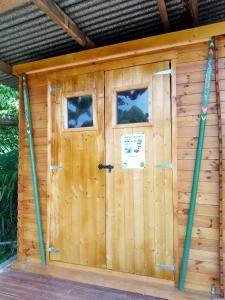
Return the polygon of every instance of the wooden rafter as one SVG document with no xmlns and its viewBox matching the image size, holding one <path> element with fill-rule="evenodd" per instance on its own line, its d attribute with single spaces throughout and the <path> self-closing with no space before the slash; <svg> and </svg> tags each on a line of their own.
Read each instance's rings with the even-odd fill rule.
<svg viewBox="0 0 225 300">
<path fill-rule="evenodd" d="M 193 27 L 195 27 L 199 25 L 198 16 L 198 0 L 189 0 L 189 8 L 192 19 L 192 23 Z"/>
<path fill-rule="evenodd" d="M 27 3 L 29 1 L 25 0 L 0 0 L 0 14 L 12 9 L 16 8 L 17 7 Z"/>
<path fill-rule="evenodd" d="M 170 30 L 170 26 L 169 22 L 168 15 L 166 7 L 165 0 L 157 0 L 159 11 L 162 22 L 165 32 L 169 32 Z"/>
<path fill-rule="evenodd" d="M 78 25 L 67 15 L 63 12 L 61 8 L 52 0 L 33 0 L 37 7 L 50 17 L 54 23 L 55 22 L 57 24 L 66 32 L 78 43 L 83 47 L 86 48 L 91 48 L 95 47 L 95 45 L 93 41 L 83 32 L 79 29 Z"/>
<path fill-rule="evenodd" d="M 0 71 L 4 72 L 2 73 L 10 74 L 11 76 L 12 72 L 12 67 L 8 64 L 1 60 L 0 61 Z"/>
<path fill-rule="evenodd" d="M 5 118 L 0 118 L 0 125 L 12 126 L 17 127 L 18 125 L 18 120 Z"/>
</svg>

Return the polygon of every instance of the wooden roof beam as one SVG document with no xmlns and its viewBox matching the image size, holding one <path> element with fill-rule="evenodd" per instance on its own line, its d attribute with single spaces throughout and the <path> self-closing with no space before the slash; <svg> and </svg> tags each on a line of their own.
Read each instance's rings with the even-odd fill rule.
<svg viewBox="0 0 225 300">
<path fill-rule="evenodd" d="M 95 47 L 95 45 L 93 41 L 89 39 L 89 38 L 85 33 L 80 30 L 78 26 L 69 16 L 65 14 L 61 8 L 56 4 L 54 0 L 33 0 L 33 1 L 37 7 L 50 17 L 50 19 L 58 25 L 67 33 L 78 43 L 83 47 L 86 48 L 91 48 Z"/>
<path fill-rule="evenodd" d="M 198 16 L 198 0 L 189 0 L 189 8 L 192 19 L 192 23 L 193 27 L 195 27 L 199 25 Z"/>
<path fill-rule="evenodd" d="M 23 5 L 27 3 L 29 1 L 25 0 L 0 0 L 0 14 L 8 11 L 15 8 Z"/>
<path fill-rule="evenodd" d="M 168 15 L 166 6 L 165 1 L 166 0 L 157 0 L 159 11 L 161 19 L 163 26 L 165 32 L 169 32 L 170 31 L 170 27 Z"/>
<path fill-rule="evenodd" d="M 4 72 L 2 73 L 10 74 L 11 76 L 12 72 L 12 66 L 8 64 L 1 60 L 0 61 L 0 71 Z"/>
</svg>

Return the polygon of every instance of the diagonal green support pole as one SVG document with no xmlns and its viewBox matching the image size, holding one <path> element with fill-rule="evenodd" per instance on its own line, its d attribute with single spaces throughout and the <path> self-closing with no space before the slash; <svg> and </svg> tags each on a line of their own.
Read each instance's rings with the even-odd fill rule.
<svg viewBox="0 0 225 300">
<path fill-rule="evenodd" d="M 202 101 L 202 107 L 201 111 L 200 120 L 199 134 L 196 154 L 194 172 L 192 184 L 192 188 L 190 200 L 189 212 L 185 240 L 183 254 L 180 272 L 179 287 L 178 285 L 179 290 L 183 290 L 185 282 L 188 262 L 191 241 L 193 224 L 195 211 L 196 202 L 196 198 L 198 189 L 199 176 L 201 164 L 204 141 L 206 121 L 208 105 L 209 96 L 210 92 L 211 81 L 213 66 L 214 57 L 215 41 L 214 36 L 211 40 L 209 50 L 208 61 L 205 76 L 205 81 L 203 94 Z"/>
<path fill-rule="evenodd" d="M 36 165 L 35 161 L 33 144 L 32 133 L 32 127 L 30 109 L 28 90 L 27 83 L 26 74 L 24 73 L 22 74 L 23 92 L 23 96 L 25 112 L 26 122 L 26 127 L 29 146 L 30 164 L 31 164 L 32 180 L 33 188 L 35 204 L 36 215 L 37 229 L 38 231 L 39 245 L 42 265 L 46 265 L 46 262 L 44 246 L 42 229 L 42 225 L 40 212 L 40 208 L 38 190 L 36 171 Z"/>
</svg>

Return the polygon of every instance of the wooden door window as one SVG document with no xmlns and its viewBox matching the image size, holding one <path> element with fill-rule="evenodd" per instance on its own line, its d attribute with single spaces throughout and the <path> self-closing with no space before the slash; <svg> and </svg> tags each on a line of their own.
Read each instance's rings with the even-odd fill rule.
<svg viewBox="0 0 225 300">
<path fill-rule="evenodd" d="M 113 89 L 113 97 L 111 105 L 112 105 L 112 119 L 114 127 L 135 127 L 148 126 L 152 124 L 152 83 L 150 79 L 149 84 L 141 84 L 127 85 L 125 84 L 121 87 L 117 87 Z"/>
<path fill-rule="evenodd" d="M 81 91 L 77 91 L 69 92 L 65 91 L 62 95 L 62 109 L 63 113 L 62 115 L 63 131 L 83 131 L 96 130 L 98 129 L 97 112 L 96 90 L 95 89 L 87 90 Z"/>
<path fill-rule="evenodd" d="M 85 95 L 81 96 L 71 97 L 67 98 L 67 128 L 75 128 L 88 127 L 92 127 L 93 125 L 93 102 L 92 95 Z"/>
<path fill-rule="evenodd" d="M 148 122 L 149 120 L 149 112 L 148 97 L 149 91 L 148 93 L 148 88 L 142 88 L 138 89 L 134 89 L 118 91 L 116 92 L 116 96 L 117 118 L 117 124 L 124 124 L 137 123 Z"/>
</svg>

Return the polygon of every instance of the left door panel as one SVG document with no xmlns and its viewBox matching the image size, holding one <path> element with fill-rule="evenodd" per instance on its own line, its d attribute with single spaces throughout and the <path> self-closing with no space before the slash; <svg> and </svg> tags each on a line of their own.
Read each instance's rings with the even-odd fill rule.
<svg viewBox="0 0 225 300">
<path fill-rule="evenodd" d="M 57 80 L 50 82 L 49 93 L 49 160 L 49 184 L 48 188 L 49 194 L 49 246 L 57 252 L 51 252 L 49 258 L 51 260 L 97 267 L 105 268 L 105 173 L 98 169 L 98 164 L 105 162 L 104 143 L 104 72 L 96 72 L 94 73 L 84 74 Z"/>
</svg>

